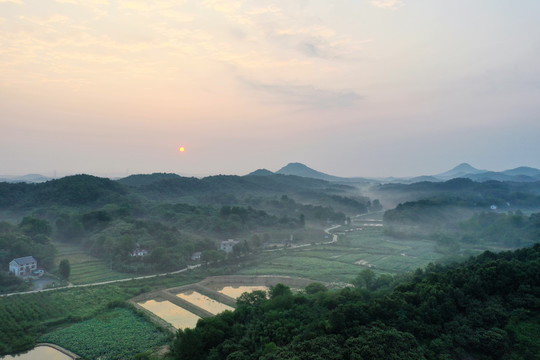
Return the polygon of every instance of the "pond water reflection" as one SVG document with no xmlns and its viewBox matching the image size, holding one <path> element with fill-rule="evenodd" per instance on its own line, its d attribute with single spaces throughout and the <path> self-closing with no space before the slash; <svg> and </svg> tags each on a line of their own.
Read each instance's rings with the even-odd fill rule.
<svg viewBox="0 0 540 360">
<path fill-rule="evenodd" d="M 234 310 L 234 308 L 225 304 L 221 303 L 195 291 L 190 291 L 182 293 L 176 294 L 176 296 L 189 302 L 215 315 L 222 312 L 226 310 Z"/>
<path fill-rule="evenodd" d="M 57 350 L 51 347 L 47 346 L 38 346 L 33 349 L 25 353 L 20 354 L 12 356 L 13 355 L 8 355 L 0 358 L 0 359 L 5 360 L 58 360 L 72 360 L 72 358 Z"/>
<path fill-rule="evenodd" d="M 139 305 L 148 310 L 169 323 L 177 329 L 194 328 L 200 317 L 166 300 L 164 301 L 149 300 L 143 303 L 139 303 Z"/>
</svg>

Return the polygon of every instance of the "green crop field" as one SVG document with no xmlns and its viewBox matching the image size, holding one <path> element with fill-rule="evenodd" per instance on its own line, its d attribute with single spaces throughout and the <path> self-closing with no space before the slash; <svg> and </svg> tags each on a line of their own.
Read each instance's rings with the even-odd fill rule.
<svg viewBox="0 0 540 360">
<path fill-rule="evenodd" d="M 38 341 L 56 344 L 73 352 L 86 359 L 133 359 L 135 355 L 166 344 L 169 336 L 161 329 L 140 315 L 127 308 L 117 308 L 101 314 L 91 319 L 49 333 L 41 337 Z"/>
<path fill-rule="evenodd" d="M 87 254 L 80 246 L 57 242 L 54 244 L 57 250 L 56 260 L 58 264 L 63 259 L 68 259 L 71 265 L 70 282 L 74 284 L 84 284 L 118 279 L 132 277 L 132 275 L 124 274 L 111 270 L 109 265 L 104 260 L 96 258 Z"/>
<path fill-rule="evenodd" d="M 415 270 L 442 259 L 443 255 L 435 251 L 434 242 L 425 240 L 399 240 L 386 236 L 381 226 L 367 226 L 356 225 L 352 227 L 361 227 L 361 230 L 347 232 L 339 236 L 338 243 L 313 245 L 297 248 L 290 248 L 263 255 L 259 262 L 254 266 L 247 267 L 241 270 L 239 274 L 254 275 L 284 275 L 310 278 L 317 280 L 331 282 L 349 282 L 357 276 L 361 270 L 368 268 L 378 273 L 396 274 Z M 356 221 L 362 224 L 362 219 Z M 339 231 L 343 229 L 335 229 Z"/>
</svg>

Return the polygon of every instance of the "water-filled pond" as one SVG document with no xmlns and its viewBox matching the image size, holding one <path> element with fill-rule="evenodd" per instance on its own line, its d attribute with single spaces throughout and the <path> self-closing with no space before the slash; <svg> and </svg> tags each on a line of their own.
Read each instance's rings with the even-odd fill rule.
<svg viewBox="0 0 540 360">
<path fill-rule="evenodd" d="M 138 304 L 163 319 L 178 329 L 194 328 L 200 317 L 176 305 L 169 301 L 162 301 L 151 300 Z"/>
<path fill-rule="evenodd" d="M 226 286 L 219 290 L 218 289 L 219 292 L 228 296 L 235 299 L 239 297 L 245 292 L 251 292 L 257 290 L 267 291 L 270 289 L 266 286 Z"/>
<path fill-rule="evenodd" d="M 176 296 L 189 302 L 215 315 L 222 312 L 226 310 L 235 310 L 232 307 L 212 299 L 198 292 L 194 291 L 189 291 L 177 294 Z"/>
<path fill-rule="evenodd" d="M 0 359 L 5 360 L 72 360 L 72 358 L 57 350 L 51 347 L 47 346 L 38 346 L 33 349 L 25 353 L 20 354 L 14 356 L 8 355 L 4 357 L 0 357 Z"/>
</svg>

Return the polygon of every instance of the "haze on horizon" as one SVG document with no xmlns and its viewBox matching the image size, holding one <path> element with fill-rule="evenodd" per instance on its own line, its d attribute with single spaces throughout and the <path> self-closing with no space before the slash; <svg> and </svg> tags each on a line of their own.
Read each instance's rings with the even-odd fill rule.
<svg viewBox="0 0 540 360">
<path fill-rule="evenodd" d="M 540 2 L 533 0 L 514 2 L 501 0 L 451 1 L 416 0 L 260 1 L 193 0 L 175 1 L 107 0 L 0 0 L 0 147 L 2 175 L 86 173 L 104 175 L 162 172 L 198 175 L 245 174 L 262 167 L 274 171 L 291 162 L 301 162 L 317 170 L 337 176 L 411 176 L 440 173 L 465 161 L 478 168 L 498 171 L 523 166 L 540 167 L 540 22 Z"/>
</svg>

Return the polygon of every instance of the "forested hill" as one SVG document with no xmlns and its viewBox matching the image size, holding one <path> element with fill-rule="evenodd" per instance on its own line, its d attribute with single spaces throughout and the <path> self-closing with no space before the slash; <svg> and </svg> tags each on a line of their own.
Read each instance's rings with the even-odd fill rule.
<svg viewBox="0 0 540 360">
<path fill-rule="evenodd" d="M 128 200 L 130 194 L 141 195 L 153 200 L 172 200 L 184 196 L 202 196 L 210 194 L 226 194 L 233 195 L 250 193 L 273 194 L 279 194 L 309 190 L 319 190 L 337 193 L 354 188 L 344 185 L 332 184 L 322 180 L 304 178 L 296 176 L 274 175 L 262 177 L 258 176 L 229 176 L 221 175 L 208 177 L 201 179 L 190 177 L 183 177 L 173 174 L 152 174 L 150 175 L 135 175 L 115 181 L 109 179 L 86 175 L 76 175 L 34 184 L 0 182 L 0 208 L 21 209 L 32 208 L 47 205 L 84 206 L 101 206 L 108 203 L 116 203 Z"/>
<path fill-rule="evenodd" d="M 278 175 L 259 176 L 253 175 L 242 176 L 226 175 L 209 176 L 201 179 L 190 177 L 182 177 L 170 174 L 152 174 L 150 175 L 139 175 L 118 180 L 122 184 L 130 185 L 130 191 L 143 195 L 164 199 L 174 197 L 208 194 L 221 194 L 225 193 L 235 195 L 249 193 L 279 194 L 316 189 L 327 191 L 340 192 L 354 188 L 349 186 L 330 183 L 326 181 L 296 176 Z"/>
<path fill-rule="evenodd" d="M 24 183 L 12 183 L 0 182 L 0 208 L 16 208 L 21 209 L 46 205 L 56 204 L 61 205 L 76 206 L 92 204 L 105 204 L 109 202 L 114 202 L 127 193 L 123 186 L 109 179 L 86 175 L 74 175 L 41 183 L 32 184 Z"/>
<path fill-rule="evenodd" d="M 538 359 L 540 350 L 540 244 L 530 248 L 496 254 L 488 252 L 462 263 L 447 266 L 431 265 L 424 270 L 419 270 L 389 291 L 389 281 L 379 283 L 367 269 L 356 283 L 358 287 L 333 292 L 327 291 L 321 285 L 308 287 L 305 294 L 293 294 L 289 288 L 279 284 L 271 289 L 269 299 L 262 291 L 240 296 L 235 311 L 200 320 L 196 328 L 179 331 L 173 345 L 175 359 L 233 359 L 237 360 L 258 359 L 313 359 L 317 360 L 366 359 Z"/>
<path fill-rule="evenodd" d="M 501 207 L 513 206 L 519 208 L 540 208 L 540 182 L 533 182 L 527 183 L 492 181 L 477 182 L 466 178 L 456 178 L 445 182 L 431 182 L 427 181 L 410 184 L 386 184 L 377 186 L 372 188 L 373 194 L 380 199 L 392 199 L 395 204 L 423 199 L 438 198 L 454 199 L 453 201 L 459 200 L 461 204 L 467 206 L 487 207 L 494 205 Z"/>
</svg>

